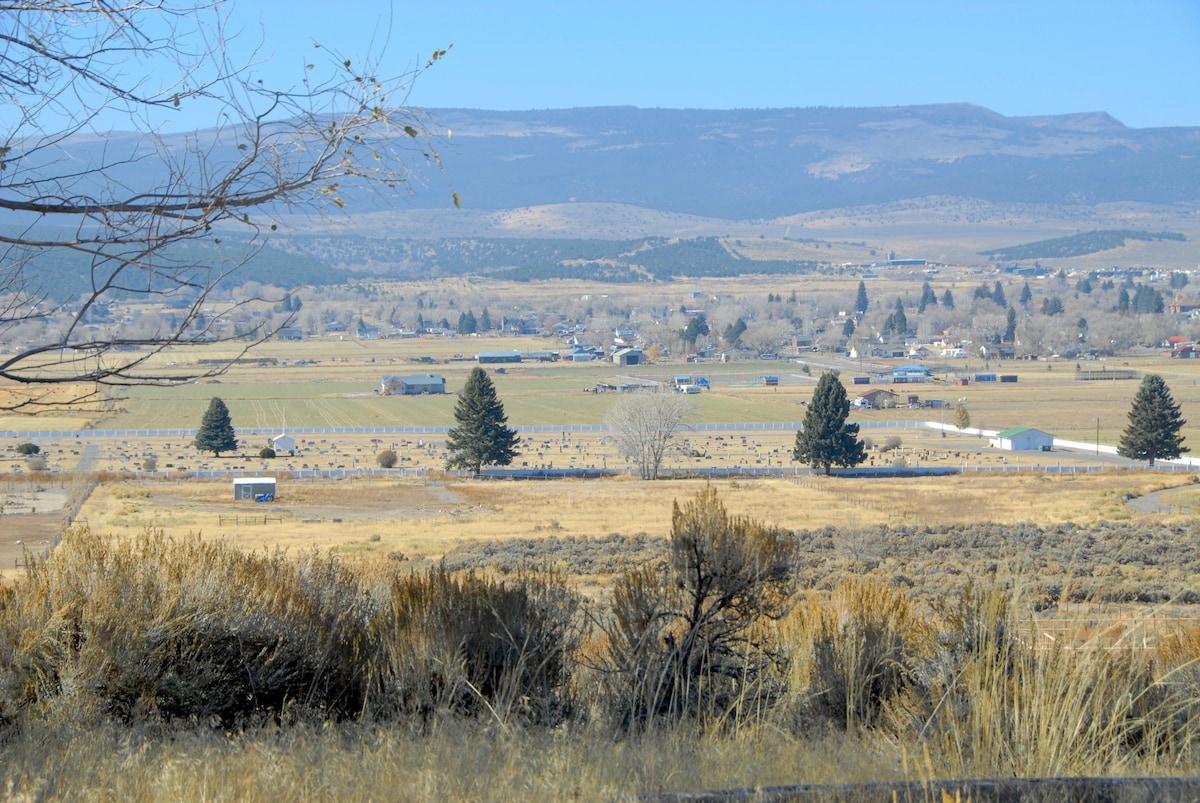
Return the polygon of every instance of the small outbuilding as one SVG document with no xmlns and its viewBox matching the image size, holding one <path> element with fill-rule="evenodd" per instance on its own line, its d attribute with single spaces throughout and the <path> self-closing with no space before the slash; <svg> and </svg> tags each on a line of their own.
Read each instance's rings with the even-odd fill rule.
<svg viewBox="0 0 1200 803">
<path fill-rule="evenodd" d="M 1050 451 L 1053 446 L 1054 436 L 1049 433 L 1029 427 L 1013 427 L 997 433 L 989 442 L 992 447 L 1010 451 Z"/>
<path fill-rule="evenodd" d="M 641 365 L 646 362 L 646 357 L 645 353 L 642 349 L 633 347 L 628 347 L 617 350 L 612 357 L 613 363 L 623 366 L 632 366 Z"/>
<path fill-rule="evenodd" d="M 276 479 L 271 477 L 246 477 L 242 478 L 234 478 L 233 483 L 234 499 L 238 501 L 273 501 L 276 497 L 277 486 Z"/>
<path fill-rule="evenodd" d="M 296 446 L 294 438 L 286 433 L 283 433 L 269 438 L 270 447 L 278 454 L 287 453 L 291 455 L 295 455 Z"/>
<path fill-rule="evenodd" d="M 446 393 L 446 382 L 443 376 L 435 374 L 420 374 L 422 375 L 398 376 L 390 375 L 382 377 L 382 387 L 381 391 L 383 395 L 411 395 L 442 394 Z"/>
</svg>

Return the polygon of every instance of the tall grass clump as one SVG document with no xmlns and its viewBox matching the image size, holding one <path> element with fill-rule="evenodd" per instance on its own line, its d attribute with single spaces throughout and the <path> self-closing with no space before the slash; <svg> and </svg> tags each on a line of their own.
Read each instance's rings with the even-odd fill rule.
<svg viewBox="0 0 1200 803">
<path fill-rule="evenodd" d="M 924 691 L 920 676 L 921 665 L 932 652 L 934 629 L 904 593 L 872 579 L 850 578 L 829 594 L 813 591 L 780 627 L 781 638 L 791 657 L 792 713 L 801 723 L 828 722 L 850 731 L 879 725 L 885 712 L 893 708 L 895 713 L 919 700 Z"/>
<path fill-rule="evenodd" d="M 930 709 L 918 734 L 950 772 L 961 775 L 1023 777 L 1099 774 L 1160 773 L 1180 765 L 1190 754 L 1200 733 L 1200 708 L 1197 704 L 1196 644 L 1171 638 L 1155 649 L 1108 643 L 1102 632 L 1080 627 L 1079 638 L 1049 639 L 1032 618 L 1022 621 L 1010 599 L 997 589 L 969 591 L 958 613 L 943 620 L 943 644 L 951 648 L 947 658 L 930 677 Z"/>
<path fill-rule="evenodd" d="M 384 645 L 385 688 L 383 698 L 395 712 L 426 718 L 439 714 L 484 715 L 505 723 L 515 718 L 527 723 L 554 724 L 570 712 L 570 668 L 578 631 L 575 618 L 579 599 L 555 576 L 523 576 L 510 583 L 492 581 L 472 571 L 455 576 L 442 567 L 421 576 L 395 576 L 391 582 L 387 605 L 378 625 Z"/>
<path fill-rule="evenodd" d="M 552 583 L 531 580 L 512 587 L 472 576 L 456 580 L 439 571 L 423 576 L 392 570 L 390 579 L 367 578 L 329 554 L 245 553 L 221 541 L 206 541 L 194 535 L 175 540 L 153 530 L 129 539 L 106 538 L 77 526 L 47 560 L 33 562 L 0 597 L 0 714 L 11 723 L 26 715 L 74 721 L 182 721 L 225 726 L 265 721 L 376 718 L 411 711 L 430 697 L 461 713 L 528 710 L 543 717 L 563 707 L 557 693 L 566 685 L 565 640 L 573 609 L 570 595 Z M 464 703 L 461 689 L 469 689 L 474 706 Z"/>
</svg>

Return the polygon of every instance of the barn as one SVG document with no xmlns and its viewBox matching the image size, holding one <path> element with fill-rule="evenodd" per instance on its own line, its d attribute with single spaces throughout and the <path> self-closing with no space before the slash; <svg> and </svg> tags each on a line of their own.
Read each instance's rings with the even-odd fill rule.
<svg viewBox="0 0 1200 803">
<path fill-rule="evenodd" d="M 1054 435 L 1029 427 L 1013 427 L 997 433 L 989 442 L 992 447 L 1010 451 L 1050 451 L 1053 446 Z"/>
<path fill-rule="evenodd" d="M 618 349 L 612 356 L 612 360 L 615 364 L 623 366 L 632 366 L 644 364 L 646 360 L 645 352 L 639 348 L 631 347 Z"/>
<path fill-rule="evenodd" d="M 518 363 L 522 362 L 522 353 L 517 350 L 504 350 L 502 351 L 482 351 L 476 354 L 477 363 L 481 365 L 486 364 L 499 364 Z"/>
<path fill-rule="evenodd" d="M 247 477 L 243 478 L 234 478 L 233 483 L 234 499 L 240 501 L 273 501 L 276 496 L 277 485 L 275 478 L 267 477 Z"/>
<path fill-rule="evenodd" d="M 432 374 L 401 376 L 388 375 L 382 378 L 381 395 L 408 395 L 445 394 L 446 379 L 440 375 Z"/>
</svg>

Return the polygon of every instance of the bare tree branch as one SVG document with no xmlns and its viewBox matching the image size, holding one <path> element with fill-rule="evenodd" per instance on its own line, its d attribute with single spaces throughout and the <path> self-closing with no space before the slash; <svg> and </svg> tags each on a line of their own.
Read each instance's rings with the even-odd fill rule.
<svg viewBox="0 0 1200 803">
<path fill-rule="evenodd" d="M 86 383 L 92 387 L 71 397 L 72 403 L 101 399 L 104 386 L 179 383 L 220 372 L 224 366 L 196 370 L 158 358 L 167 350 L 204 341 L 234 339 L 203 323 L 218 286 L 261 250 L 285 209 L 345 207 L 347 191 L 372 188 L 386 198 L 411 188 L 415 162 L 441 167 L 428 119 L 406 105 L 413 80 L 445 54 L 444 50 L 397 78 L 379 78 L 375 60 L 361 65 L 317 46 L 330 68 L 323 79 L 314 64 L 294 87 L 272 88 L 256 78 L 254 57 L 234 65 L 225 50 L 231 36 L 227 3 L 159 0 L 0 0 L 0 235 L 0 338 L 15 346 L 0 354 L 0 382 L 26 386 L 26 391 L 0 401 L 0 409 L 35 409 L 48 398 L 35 388 Z M 170 327 L 148 336 L 123 335 L 117 326 L 98 332 L 86 322 L 112 303 L 133 298 L 176 304 Z M 175 110 L 194 107 L 212 114 L 213 127 L 187 134 L 162 133 Z M 40 274 L 61 276 L 63 266 L 78 264 L 82 291 L 76 300 L 40 278 Z M 245 350 L 271 334 L 261 327 L 237 335 Z M 222 308 L 223 315 L 256 300 L 248 299 Z M 209 246 L 201 256 L 189 242 Z"/>
</svg>

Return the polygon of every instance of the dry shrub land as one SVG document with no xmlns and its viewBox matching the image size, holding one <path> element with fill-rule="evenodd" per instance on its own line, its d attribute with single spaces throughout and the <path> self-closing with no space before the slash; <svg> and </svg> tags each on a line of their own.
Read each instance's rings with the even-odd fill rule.
<svg viewBox="0 0 1200 803">
<path fill-rule="evenodd" d="M 959 476 L 862 480 L 810 477 L 514 482 L 465 481 L 440 474 L 446 455 L 440 434 L 304 433 L 296 455 L 260 460 L 257 440 L 220 460 L 196 453 L 185 436 L 100 438 L 93 429 L 194 427 L 214 394 L 228 401 L 236 427 L 448 426 L 455 398 L 377 396 L 381 374 L 439 371 L 456 392 L 477 350 L 546 348 L 545 338 L 358 340 L 318 337 L 298 343 L 265 342 L 217 382 L 168 389 L 132 389 L 91 416 L 69 411 L 36 419 L 37 428 L 71 433 L 37 439 L 49 471 L 34 471 L 12 448 L 0 454 L 5 509 L 0 520 L 0 794 L 17 799 L 619 799 L 671 790 L 972 777 L 1195 775 L 1200 723 L 1200 564 L 1193 513 L 1200 491 L 1187 474 L 1118 470 L 1076 475 L 970 473 Z M 620 375 L 662 381 L 681 371 L 710 377 L 713 389 L 695 397 L 694 424 L 799 421 L 820 370 L 874 371 L 828 351 L 794 360 L 637 366 L 523 363 L 493 376 L 514 426 L 601 424 L 616 396 L 586 390 Z M 940 382 L 901 390 L 968 406 L 974 427 L 1036 426 L 1077 441 L 1116 443 L 1136 383 L 1075 381 L 1076 360 L 1005 362 L 1017 384 Z M 954 414 L 925 408 L 854 411 L 873 443 L 871 461 L 981 469 L 1088 462 L 1082 454 L 1002 455 L 981 439 L 899 427 Z M 794 431 L 684 431 L 667 460 L 671 468 L 787 466 Z M 517 465 L 612 466 L 617 454 L 603 436 L 566 431 L 528 437 Z M 527 301 L 618 323 L 636 298 L 627 288 L 531 284 Z M 718 327 L 790 290 L 786 280 L 704 280 Z M 1147 350 L 1106 365 L 1164 373 L 1196 430 L 1200 367 Z M 191 473 L 212 468 L 278 476 L 281 495 L 271 504 L 233 503 L 228 480 L 198 480 Z M 466 282 L 401 289 L 428 309 L 482 309 L 494 287 Z M 371 468 L 384 448 L 424 475 L 300 481 L 303 469 Z M 895 274 L 870 287 L 883 310 L 898 296 L 918 297 L 924 274 Z M 967 301 L 981 277 L 943 274 L 933 284 Z M 1127 500 L 1168 489 L 1171 513 L 1141 514 Z M 843 309 L 857 282 L 823 276 L 821 290 Z M 662 302 L 673 312 L 683 301 L 679 286 Z M 731 293 L 753 293 L 759 301 L 729 305 Z M 754 384 L 765 373 L 781 375 L 778 388 Z M 32 428 L 29 419 L 1 421 L 8 430 Z M 997 370 L 977 360 L 955 371 Z"/>
<path fill-rule="evenodd" d="M 605 799 L 656 791 L 781 784 L 1058 775 L 1184 775 L 1196 772 L 1193 750 L 1200 733 L 1200 625 L 1194 618 L 1200 563 L 1191 516 L 1123 518 L 1124 498 L 1166 486 L 1161 475 L 1108 473 L 1066 479 L 996 478 L 975 489 L 962 477 L 943 487 L 893 479 L 872 488 L 848 482 L 616 482 L 298 485 L 280 514 L 296 532 L 340 508 L 341 520 L 281 551 L 259 523 L 220 525 L 215 483 L 103 485 L 48 559 L 32 561 L 0 591 L 0 723 L 7 795 L 43 799 L 83 796 L 111 799 L 216 798 Z M 153 507 L 178 519 L 108 536 L 111 505 Z M 923 523 L 893 517 L 889 493 L 927 512 Z M 243 516 L 272 514 L 224 504 Z"/>
</svg>

